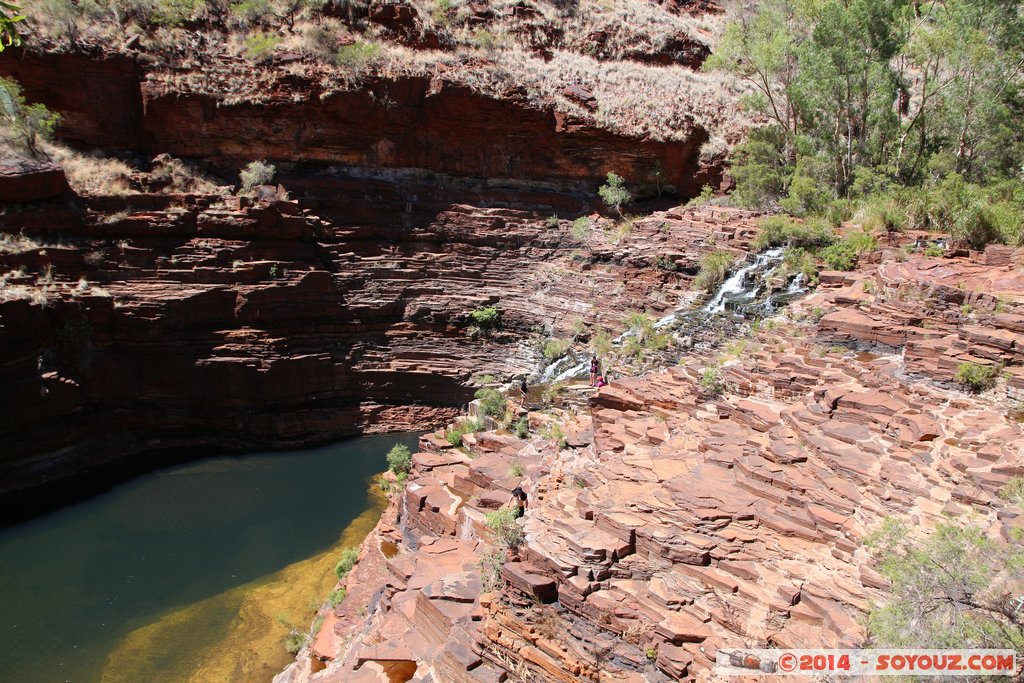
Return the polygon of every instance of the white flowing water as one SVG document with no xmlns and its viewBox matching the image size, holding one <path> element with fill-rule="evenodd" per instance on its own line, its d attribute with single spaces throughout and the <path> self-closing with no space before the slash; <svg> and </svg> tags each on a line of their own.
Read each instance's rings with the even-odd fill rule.
<svg viewBox="0 0 1024 683">
<path fill-rule="evenodd" d="M 707 303 L 697 309 L 682 307 L 670 312 L 655 322 L 653 327 L 661 329 L 687 319 L 695 322 L 726 311 L 730 305 L 754 301 L 762 290 L 762 286 L 777 269 L 782 259 L 783 248 L 773 248 L 755 256 L 753 260 L 738 269 L 724 281 Z M 538 383 L 567 380 L 584 374 L 589 368 L 589 357 L 578 360 L 576 353 L 571 353 L 554 360 L 536 375 L 534 381 Z M 785 290 L 769 296 L 763 304 L 763 312 L 772 312 L 777 304 L 776 298 L 784 302 L 806 290 L 806 277 L 799 273 L 789 284 Z M 627 330 L 611 341 L 615 345 L 619 345 L 628 338 L 637 333 L 633 330 Z"/>
<path fill-rule="evenodd" d="M 746 283 L 747 275 L 752 271 L 762 269 L 772 262 L 780 260 L 784 251 L 780 248 L 775 248 L 757 255 L 753 261 L 738 270 L 723 283 L 716 293 L 702 309 L 708 313 L 716 313 L 725 311 L 727 300 L 737 298 L 736 295 L 742 295 L 744 299 L 751 299 L 756 295 L 757 287 L 747 288 Z"/>
</svg>

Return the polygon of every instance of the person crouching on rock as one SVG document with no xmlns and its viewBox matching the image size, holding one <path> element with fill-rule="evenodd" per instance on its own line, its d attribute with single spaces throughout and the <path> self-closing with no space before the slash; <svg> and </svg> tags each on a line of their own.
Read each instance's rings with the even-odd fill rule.
<svg viewBox="0 0 1024 683">
<path fill-rule="evenodd" d="M 599 362 L 597 357 L 595 353 L 592 357 L 590 361 L 590 386 L 595 386 L 597 379 L 599 371 Z"/>
<path fill-rule="evenodd" d="M 514 508 L 516 520 L 524 516 L 527 505 L 527 496 L 524 490 L 519 486 L 512 490 L 512 494 L 509 503 Z"/>
</svg>

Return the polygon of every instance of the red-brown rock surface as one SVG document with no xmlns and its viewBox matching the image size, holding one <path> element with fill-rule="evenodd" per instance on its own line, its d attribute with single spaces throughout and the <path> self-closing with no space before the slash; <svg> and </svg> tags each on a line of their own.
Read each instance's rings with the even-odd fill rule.
<svg viewBox="0 0 1024 683">
<path fill-rule="evenodd" d="M 77 145 L 208 160 L 221 168 L 234 170 L 255 159 L 309 164 L 424 169 L 461 176 L 582 184 L 591 193 L 611 169 L 633 183 L 650 183 L 654 169 L 662 169 L 662 182 L 672 185 L 682 197 L 697 196 L 705 183 L 717 188 L 722 182 L 721 159 L 706 167 L 699 158 L 700 147 L 710 138 L 708 132 L 695 125 L 689 140 L 660 142 L 624 136 L 523 101 L 485 96 L 439 78 L 374 79 L 353 90 L 324 94 L 320 84 L 273 73 L 260 88 L 264 103 L 227 103 L 222 97 L 175 90 L 164 80 L 147 80 L 143 68 L 127 57 L 92 58 L 85 55 L 42 53 L 14 49 L 0 63 L 0 74 L 20 81 L 29 100 L 42 102 L 65 116 L 57 135 Z M 249 65 L 217 63 L 195 77 L 210 83 L 255 77 Z M 67 88 L 67 82 L 84 83 L 87 87 Z"/>
<path fill-rule="evenodd" d="M 948 519 L 969 521 L 1006 540 L 1023 523 L 1018 508 L 996 495 L 1011 477 L 1024 474 L 1024 428 L 1008 412 L 1005 397 L 1013 381 L 978 397 L 950 385 L 948 377 L 915 370 L 917 360 L 877 346 L 877 354 L 820 344 L 813 319 L 823 314 L 818 334 L 833 335 L 865 277 L 881 277 L 894 288 L 927 284 L 940 293 L 943 276 L 960 278 L 970 300 L 982 310 L 989 294 L 970 293 L 969 283 L 999 281 L 1000 311 L 953 327 L 955 339 L 972 339 L 973 351 L 1017 348 L 1001 330 L 1014 323 L 1021 302 L 1018 271 L 979 271 L 971 260 L 947 260 L 938 266 L 913 258 L 837 277 L 847 288 L 825 288 L 747 338 L 726 357 L 698 353 L 685 357 L 681 366 L 614 383 L 596 392 L 587 415 L 556 411 L 529 413 L 533 434 L 522 441 L 502 432 L 475 433 L 465 449 L 452 449 L 434 434 L 424 438 L 405 492 L 396 496 L 377 533 L 398 543 L 378 600 L 371 602 L 363 629 L 336 627 L 333 651 L 321 650 L 327 668 L 312 678 L 297 664 L 277 681 L 384 681 L 387 668 L 402 665 L 412 681 L 598 680 L 631 681 L 709 679 L 717 651 L 748 647 L 856 647 L 864 641 L 863 614 L 888 588 L 864 539 L 889 516 L 905 520 L 921 533 Z M 516 484 L 525 487 L 531 500 L 523 525 L 526 541 L 517 553 L 492 555 L 479 542 L 494 543 L 482 523 L 485 512 L 505 502 Z M 711 398 L 701 380 L 703 369 L 722 361 L 723 394 Z M 551 422 L 561 423 L 569 446 L 561 450 L 538 435 Z M 933 296 L 905 299 L 903 314 L 935 307 Z M 501 585 L 492 593 L 477 583 L 497 565 Z M 851 323 L 842 334 L 861 335 Z"/>
<path fill-rule="evenodd" d="M 322 175 L 294 181 L 303 199 L 250 206 L 236 198 L 156 195 L 88 199 L 84 211 L 67 204 L 34 203 L 0 216 L 0 229 L 25 236 L 23 245 L 0 256 L 0 274 L 9 274 L 0 307 L 0 339 L 4 351 L 0 379 L 7 393 L 0 430 L 5 447 L 0 468 L 0 490 L 22 488 L 130 454 L 207 445 L 235 448 L 297 445 L 367 430 L 407 429 L 444 422 L 470 397 L 463 383 L 475 372 L 502 376 L 536 369 L 537 353 L 523 341 L 539 328 L 564 335 L 576 320 L 616 328 L 629 308 L 646 306 L 657 312 L 676 307 L 711 229 L 742 247 L 752 232 L 745 214 L 716 209 L 668 212 L 637 221 L 631 234 L 620 238 L 596 228 L 583 241 L 570 237 L 567 219 L 551 226 L 545 219 L 553 207 L 578 206 L 563 195 L 505 191 L 483 207 L 460 203 L 475 196 L 467 191 L 438 189 L 412 177 L 402 184 Z M 467 337 L 468 312 L 490 303 L 502 310 L 502 332 L 482 340 Z M 665 272 L 654 263 L 663 253 L 676 254 L 682 272 Z"/>
</svg>

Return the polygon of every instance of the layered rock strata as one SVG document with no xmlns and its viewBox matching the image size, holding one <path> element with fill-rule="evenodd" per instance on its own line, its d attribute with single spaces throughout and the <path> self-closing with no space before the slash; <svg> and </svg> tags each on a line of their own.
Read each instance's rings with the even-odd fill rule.
<svg viewBox="0 0 1024 683">
<path fill-rule="evenodd" d="M 545 219 L 553 210 L 572 215 L 582 204 L 561 194 L 491 186 L 486 204 L 474 190 L 409 175 L 400 179 L 323 173 L 294 180 L 301 199 L 257 201 L 229 197 L 155 194 L 22 203 L 9 207 L 0 227 L 16 238 L 0 257 L 5 292 L 0 307 L 4 354 L 0 378 L 8 393 L 0 434 L 5 443 L 0 490 L 25 487 L 129 454 L 205 445 L 243 449 L 299 445 L 369 430 L 407 429 L 446 421 L 471 397 L 465 383 L 473 373 L 531 373 L 536 367 L 536 350 L 526 341 L 542 332 L 565 336 L 572 325 L 616 327 L 630 308 L 672 309 L 683 298 L 709 230 L 740 250 L 753 230 L 749 215 L 718 209 L 672 211 L 636 221 L 628 236 L 596 227 L 578 238 L 571 235 L 570 221 Z M 482 338 L 467 335 L 470 311 L 495 304 L 503 315 L 500 329 Z M 659 257 L 678 264 L 678 271 L 656 267 Z"/>
<path fill-rule="evenodd" d="M 859 282 L 881 278 L 891 290 L 926 284 L 939 293 L 945 276 L 963 277 L 964 295 L 980 306 L 972 325 L 952 325 L 937 356 L 959 358 L 961 334 L 972 335 L 975 358 L 1017 349 L 1001 341 L 1024 301 L 1020 271 L 994 272 L 1003 301 L 997 317 L 983 317 L 987 294 L 968 285 L 982 254 L 972 260 L 912 258 L 865 266 L 854 274 L 823 274 L 828 286 L 732 347 L 731 356 L 693 354 L 674 367 L 600 389 L 585 413 L 529 412 L 531 435 L 523 440 L 497 429 L 470 435 L 463 448 L 452 448 L 438 433 L 424 437 L 407 484 L 363 549 L 361 578 L 376 578 L 376 586 L 357 588 L 319 632 L 315 647 L 276 680 L 280 683 L 300 681 L 481 681 L 591 681 L 659 681 L 710 678 L 717 653 L 747 647 L 856 647 L 864 641 L 863 615 L 888 589 L 864 540 L 889 516 L 904 520 L 920 533 L 946 520 L 970 522 L 1008 540 L 1024 525 L 1020 509 L 996 495 L 1011 477 L 1024 475 L 1024 429 L 1008 403 L 1013 377 L 980 397 L 952 386 L 943 364 L 922 367 L 902 341 L 870 352 L 833 344 L 861 335 L 850 325 L 837 337 L 836 322 L 865 304 Z M 526 487 L 531 503 L 522 526 L 527 537 L 519 551 L 494 554 L 497 542 L 484 524 L 484 514 L 506 503 L 514 485 Z M 710 393 L 702 370 L 721 362 L 722 394 Z M 942 297 L 903 300 L 904 314 L 916 303 L 921 316 Z M 565 434 L 561 446 L 543 436 L 554 422 Z"/>
</svg>

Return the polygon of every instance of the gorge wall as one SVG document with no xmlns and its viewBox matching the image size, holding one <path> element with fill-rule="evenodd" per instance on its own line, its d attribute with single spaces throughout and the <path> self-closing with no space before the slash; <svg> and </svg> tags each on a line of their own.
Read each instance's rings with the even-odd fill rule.
<svg viewBox="0 0 1024 683">
<path fill-rule="evenodd" d="M 177 90 L 165 79 L 154 79 L 130 57 L 119 55 L 98 57 L 13 50 L 0 61 L 0 75 L 22 82 L 28 100 L 42 102 L 65 115 L 57 136 L 78 146 L 208 160 L 215 167 L 232 171 L 255 159 L 312 164 L 424 169 L 451 175 L 562 183 L 590 193 L 609 170 L 635 183 L 652 183 L 656 169 L 681 198 L 697 196 L 705 183 L 717 187 L 723 182 L 721 158 L 702 163 L 699 151 L 710 135 L 697 125 L 687 140 L 661 142 L 620 135 L 547 108 L 539 108 L 521 100 L 486 96 L 439 77 L 372 78 L 356 88 L 327 94 L 317 82 L 276 71 L 270 82 L 260 84 L 263 101 L 231 103 L 216 95 Z M 217 62 L 189 76 L 210 84 L 253 78 L 242 64 Z"/>
<path fill-rule="evenodd" d="M 17 242 L 0 257 L 7 295 L 0 306 L 4 352 L 1 378 L 11 397 L 1 429 L 6 444 L 1 481 L 5 492 L 34 485 L 132 454 L 204 446 L 244 449 L 304 444 L 368 430 L 411 429 L 448 420 L 471 396 L 464 383 L 474 374 L 489 373 L 502 377 L 536 370 L 539 354 L 530 341 L 577 326 L 617 328 L 630 308 L 660 313 L 677 305 L 712 233 L 742 249 L 751 231 L 745 215 L 711 208 L 634 222 L 629 240 L 598 228 L 574 238 L 568 220 L 543 219 L 555 212 L 573 215 L 587 204 L 577 196 L 492 183 L 482 194 L 478 182 L 408 173 L 398 178 L 336 169 L 283 178 L 302 198 L 251 202 L 237 197 L 151 194 L 43 200 L 11 206 L 0 220 Z M 493 303 L 502 313 L 501 329 L 479 339 L 467 335 L 470 311 Z"/>
</svg>

